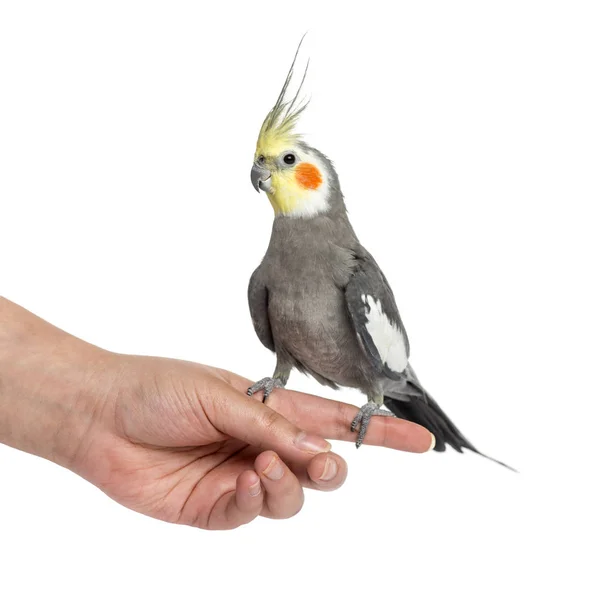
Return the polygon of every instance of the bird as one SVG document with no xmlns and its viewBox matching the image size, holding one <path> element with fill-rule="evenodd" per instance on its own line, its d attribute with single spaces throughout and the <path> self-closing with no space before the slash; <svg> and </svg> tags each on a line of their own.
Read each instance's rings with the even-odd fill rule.
<svg viewBox="0 0 600 592">
<path fill-rule="evenodd" d="M 254 383 L 246 392 L 250 396 L 262 391 L 264 403 L 275 388 L 284 388 L 293 369 L 312 376 L 320 383 L 335 389 L 343 386 L 357 389 L 367 396 L 367 403 L 360 408 L 349 427 L 356 435 L 356 448 L 362 445 L 372 416 L 394 416 L 422 425 L 432 433 L 432 449 L 441 453 L 449 446 L 460 452 L 467 449 L 510 468 L 499 461 L 481 453 L 468 441 L 421 384 L 409 361 L 410 345 L 391 287 L 375 259 L 360 242 L 350 222 L 338 176 L 333 164 L 322 152 L 308 144 L 297 130 L 297 124 L 309 101 L 300 98 L 308 68 L 307 64 L 296 94 L 288 97 L 301 44 L 301 39 L 279 95 L 260 128 L 251 173 L 251 182 L 256 191 L 265 193 L 275 213 L 270 240 L 265 256 L 250 278 L 248 289 L 248 301 L 253 325 L 261 344 L 276 354 L 276 366 L 273 374 Z"/>
</svg>

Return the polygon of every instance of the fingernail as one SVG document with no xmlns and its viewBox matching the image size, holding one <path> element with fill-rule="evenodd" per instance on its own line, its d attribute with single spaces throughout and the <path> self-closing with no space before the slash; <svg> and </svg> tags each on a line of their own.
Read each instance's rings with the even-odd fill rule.
<svg viewBox="0 0 600 592">
<path fill-rule="evenodd" d="M 276 481 L 282 478 L 284 474 L 284 469 L 283 465 L 279 459 L 275 456 L 263 474 L 271 480 Z"/>
<path fill-rule="evenodd" d="M 435 448 L 436 443 L 436 439 L 433 433 L 431 433 L 431 443 L 429 449 L 426 451 L 430 451 Z"/>
<path fill-rule="evenodd" d="M 250 496 L 254 497 L 258 496 L 261 492 L 261 488 L 260 481 L 259 479 L 257 482 L 249 487 L 249 492 Z"/>
<path fill-rule="evenodd" d="M 318 436 L 301 432 L 296 439 L 295 444 L 299 449 L 310 452 L 317 453 L 328 452 L 331 448 L 331 444 L 324 439 Z"/>
<path fill-rule="evenodd" d="M 333 459 L 328 457 L 325 464 L 322 474 L 319 480 L 324 481 L 329 481 L 333 479 L 337 475 L 338 469 L 337 463 Z"/>
</svg>

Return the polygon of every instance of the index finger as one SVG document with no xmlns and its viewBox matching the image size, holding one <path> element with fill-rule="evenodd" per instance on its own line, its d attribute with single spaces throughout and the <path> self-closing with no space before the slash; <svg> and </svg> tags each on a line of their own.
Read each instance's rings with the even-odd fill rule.
<svg viewBox="0 0 600 592">
<path fill-rule="evenodd" d="M 301 429 L 324 438 L 345 441 L 355 441 L 357 435 L 350 431 L 350 425 L 358 410 L 356 406 L 305 393 L 277 388 L 267 400 L 269 406 Z M 423 426 L 403 419 L 378 416 L 373 416 L 363 444 L 385 447 L 402 451 L 422 453 L 430 450 L 432 443 L 432 434 Z M 245 392 L 251 382 L 245 378 L 223 370 L 222 376 L 237 390 Z"/>
</svg>

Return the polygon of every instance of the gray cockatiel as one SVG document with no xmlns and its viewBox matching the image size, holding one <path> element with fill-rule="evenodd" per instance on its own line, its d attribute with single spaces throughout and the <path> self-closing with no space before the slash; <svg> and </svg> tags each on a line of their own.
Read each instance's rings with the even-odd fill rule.
<svg viewBox="0 0 600 592">
<path fill-rule="evenodd" d="M 435 436 L 435 450 L 443 452 L 448 444 L 461 453 L 464 447 L 478 453 L 421 385 L 409 362 L 409 342 L 390 286 L 374 259 L 358 240 L 348 218 L 338 177 L 332 163 L 319 151 L 306 144 L 293 129 L 306 104 L 298 104 L 300 88 L 292 100 L 285 98 L 293 73 L 296 56 L 277 101 L 267 116 L 260 131 L 251 176 L 253 187 L 266 193 L 275 211 L 271 240 L 263 260 L 250 279 L 248 295 L 251 315 L 256 332 L 263 345 L 276 353 L 277 360 L 274 374 L 257 382 L 248 391 L 249 396 L 262 390 L 266 399 L 275 387 L 284 387 L 293 368 L 311 375 L 322 384 L 335 388 L 340 385 L 360 389 L 368 398 L 351 424 L 351 430 L 358 430 L 357 447 L 362 443 L 372 415 L 391 415 L 409 420 L 425 426 Z"/>
</svg>

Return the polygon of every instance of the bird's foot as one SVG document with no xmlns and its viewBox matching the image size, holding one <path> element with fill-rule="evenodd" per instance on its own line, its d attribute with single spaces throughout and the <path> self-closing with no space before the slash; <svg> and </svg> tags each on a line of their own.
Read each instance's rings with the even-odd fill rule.
<svg viewBox="0 0 600 592">
<path fill-rule="evenodd" d="M 351 424 L 351 431 L 355 432 L 360 423 L 360 427 L 358 431 L 358 436 L 356 442 L 356 447 L 359 448 L 362 444 L 369 424 L 372 416 L 376 415 L 381 416 L 385 416 L 396 417 L 393 413 L 384 409 L 380 409 L 380 406 L 373 402 L 369 402 L 361 407 L 359 411 L 356 415 Z"/>
<path fill-rule="evenodd" d="M 251 396 L 257 392 L 264 391 L 263 400 L 263 404 L 271 393 L 274 388 L 284 388 L 284 384 L 280 379 L 276 378 L 269 377 L 265 377 L 254 384 L 248 388 L 247 392 L 248 396 Z"/>
</svg>

